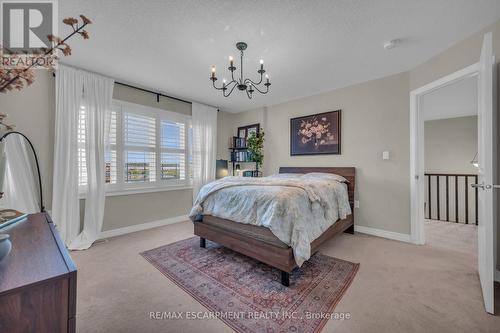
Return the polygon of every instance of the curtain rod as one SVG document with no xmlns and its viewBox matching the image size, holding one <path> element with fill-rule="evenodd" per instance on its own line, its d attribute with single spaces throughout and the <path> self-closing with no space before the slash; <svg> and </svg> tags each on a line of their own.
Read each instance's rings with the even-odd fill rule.
<svg viewBox="0 0 500 333">
<path fill-rule="evenodd" d="M 153 94 L 157 96 L 157 102 L 159 102 L 159 97 L 161 96 L 172 99 L 182 102 L 190 104 L 192 104 L 192 102 L 175 97 L 164 94 L 150 90 L 143 88 L 120 82 L 116 81 L 115 80 L 115 84 L 117 84 L 131 88 L 149 93 Z"/>
<path fill-rule="evenodd" d="M 171 96 L 158 92 L 135 86 L 117 81 L 113 82 L 116 84 L 117 84 L 131 88 L 145 92 L 153 94 L 157 96 L 157 102 L 159 102 L 159 97 L 161 96 L 172 99 L 182 102 L 190 104 L 192 104 L 192 102 L 179 98 Z M 53 73 L 53 77 L 57 76 L 55 75 L 57 74 Z"/>
</svg>

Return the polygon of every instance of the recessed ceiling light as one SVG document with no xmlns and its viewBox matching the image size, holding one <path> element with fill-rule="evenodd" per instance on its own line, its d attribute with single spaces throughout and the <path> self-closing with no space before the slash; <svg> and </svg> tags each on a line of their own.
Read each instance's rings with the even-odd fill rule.
<svg viewBox="0 0 500 333">
<path fill-rule="evenodd" d="M 388 41 L 383 44 L 384 49 L 389 50 L 394 48 L 402 43 L 402 40 L 400 39 L 394 39 L 389 41 Z"/>
</svg>

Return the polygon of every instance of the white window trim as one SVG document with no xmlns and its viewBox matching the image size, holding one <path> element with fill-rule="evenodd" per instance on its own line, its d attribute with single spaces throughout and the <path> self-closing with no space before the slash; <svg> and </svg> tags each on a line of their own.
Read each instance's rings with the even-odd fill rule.
<svg viewBox="0 0 500 333">
<path fill-rule="evenodd" d="M 120 100 L 113 100 L 112 105 L 113 109 L 117 112 L 117 134 L 116 151 L 117 167 L 116 184 L 106 184 L 106 196 L 117 196 L 146 193 L 162 192 L 193 189 L 192 182 L 189 176 L 191 173 L 188 159 L 189 153 L 188 134 L 188 130 L 191 125 L 191 116 L 178 113 L 162 109 L 150 107 Z M 123 124 L 123 117 L 124 109 L 129 109 L 134 113 L 156 118 L 157 130 L 156 146 L 153 150 L 156 152 L 157 160 L 161 158 L 161 151 L 175 151 L 175 149 L 169 149 L 161 148 L 161 137 L 160 124 L 162 120 L 181 122 L 186 125 L 185 132 L 185 149 L 180 151 L 185 151 L 185 180 L 162 180 L 160 176 L 161 163 L 156 165 L 156 181 L 143 183 L 127 183 L 124 181 L 123 158 L 124 145 Z M 87 186 L 79 186 L 79 199 L 85 199 L 87 191 Z"/>
</svg>

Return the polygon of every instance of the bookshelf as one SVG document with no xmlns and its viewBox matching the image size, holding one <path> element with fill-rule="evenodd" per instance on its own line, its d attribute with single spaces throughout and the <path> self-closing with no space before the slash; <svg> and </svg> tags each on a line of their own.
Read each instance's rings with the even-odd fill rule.
<svg viewBox="0 0 500 333">
<path fill-rule="evenodd" d="M 243 176 L 252 177 L 256 177 L 258 173 L 258 167 L 257 163 L 250 160 L 248 149 L 245 138 L 232 137 L 229 149 L 230 151 L 230 158 L 229 162 L 232 166 L 232 174 L 236 176 L 236 165 L 246 163 L 255 163 L 255 170 L 247 171 L 243 171 Z"/>
</svg>

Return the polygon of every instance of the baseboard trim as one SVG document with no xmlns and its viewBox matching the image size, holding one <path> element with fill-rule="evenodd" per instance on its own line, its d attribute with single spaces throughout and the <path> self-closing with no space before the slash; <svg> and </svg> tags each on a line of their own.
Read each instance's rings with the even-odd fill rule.
<svg viewBox="0 0 500 333">
<path fill-rule="evenodd" d="M 116 229 L 109 230 L 101 232 L 98 239 L 102 239 L 107 238 L 118 236 L 126 234 L 145 230 L 172 224 L 189 220 L 189 218 L 186 214 L 182 216 L 178 216 L 150 222 L 134 225 Z"/>
<path fill-rule="evenodd" d="M 500 270 L 498 269 L 496 269 L 495 272 L 494 279 L 495 281 L 500 283 Z"/>
<path fill-rule="evenodd" d="M 406 234 L 389 231 L 364 226 L 354 225 L 354 228 L 355 232 L 358 232 L 370 235 L 389 239 L 404 242 L 411 242 L 410 234 Z"/>
</svg>

